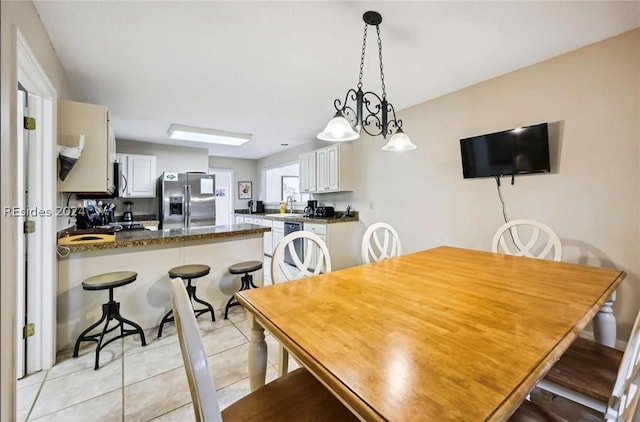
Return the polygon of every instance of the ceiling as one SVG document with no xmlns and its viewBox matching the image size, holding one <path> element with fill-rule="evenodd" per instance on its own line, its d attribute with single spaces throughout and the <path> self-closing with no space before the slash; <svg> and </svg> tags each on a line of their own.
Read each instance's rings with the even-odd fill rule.
<svg viewBox="0 0 640 422">
<path fill-rule="evenodd" d="M 318 2 L 54 1 L 33 2 L 67 73 L 75 100 L 108 106 L 117 139 L 178 145 L 166 135 L 171 123 L 253 134 L 252 140 L 241 147 L 210 146 L 210 155 L 228 157 L 258 159 L 314 140 L 334 113 L 333 102 L 357 84 L 363 29 L 362 13 L 368 10 L 380 11 L 384 69 L 388 100 L 399 110 L 558 55 L 640 26 L 640 1 L 569 2 L 418 2 L 414 1 L 364 2 L 346 1 Z M 374 30 L 369 32 L 363 89 L 380 93 L 380 80 Z M 183 142 L 179 144 L 201 147 L 205 144 Z M 405 125 L 405 131 L 411 136 L 411 128 Z"/>
</svg>

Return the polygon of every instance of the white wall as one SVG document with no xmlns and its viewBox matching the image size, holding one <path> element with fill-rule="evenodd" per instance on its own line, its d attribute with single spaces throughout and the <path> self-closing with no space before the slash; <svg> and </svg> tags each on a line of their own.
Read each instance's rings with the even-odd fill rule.
<svg viewBox="0 0 640 422">
<path fill-rule="evenodd" d="M 260 195 L 257 161 L 250 159 L 239 159 L 209 156 L 209 168 L 230 169 L 234 171 L 235 182 L 234 189 L 234 209 L 248 209 L 247 199 L 238 199 L 237 188 L 237 183 L 240 181 L 252 181 L 252 200 L 262 199 Z"/>
<path fill-rule="evenodd" d="M 0 6 L 0 128 L 0 180 L 1 186 L 0 203 L 4 206 L 11 206 L 16 203 L 16 168 L 15 164 L 17 131 L 16 96 L 17 84 L 16 39 L 15 35 L 17 28 L 25 38 L 40 65 L 45 71 L 49 80 L 61 98 L 68 97 L 70 89 L 65 72 L 31 2 L 9 2 L 1 1 Z M 0 358 L 0 420 L 15 420 L 15 331 L 16 259 L 15 250 L 16 238 L 15 223 L 11 218 L 2 216 L 0 226 L 0 256 L 2 270 L 0 274 Z"/>
<path fill-rule="evenodd" d="M 545 222 L 559 234 L 564 248 L 563 260 L 623 269 L 629 274 L 619 290 L 615 310 L 618 320 L 618 338 L 626 340 L 640 303 L 639 147 L 640 143 L 640 29 L 616 37 L 410 108 L 401 113 L 405 130 L 419 147 L 415 151 L 397 154 L 380 151 L 380 141 L 369 138 L 355 142 L 355 156 L 359 158 L 359 186 L 354 198 L 355 207 L 361 209 L 360 217 L 367 224 L 383 219 L 394 225 L 401 235 L 407 252 L 445 244 L 487 250 L 494 231 L 503 221 L 495 183 L 491 178 L 466 180 L 462 178 L 459 139 L 539 122 L 558 122 L 559 154 L 556 158 L 557 174 L 516 177 L 514 187 L 503 179 L 502 191 L 510 218 L 531 218 Z"/>
<path fill-rule="evenodd" d="M 458 139 L 543 122 L 552 122 L 552 164 L 556 173 L 516 177 L 515 186 L 503 178 L 502 190 L 509 218 L 531 218 L 545 222 L 557 232 L 564 245 L 564 261 L 619 268 L 629 274 L 619 289 L 614 311 L 618 319 L 618 338 L 626 341 L 636 312 L 640 306 L 640 106 L 640 29 L 622 35 L 412 107 L 401 112 L 405 131 L 419 148 L 414 151 L 395 153 L 382 151 L 383 139 L 365 136 L 354 143 L 355 190 L 351 193 L 315 195 L 316 199 L 341 209 L 351 202 L 365 225 L 384 220 L 395 226 L 402 238 L 405 251 L 411 252 L 445 244 L 489 251 L 492 235 L 504 220 L 493 178 L 463 180 Z M 315 143 L 259 160 L 260 169 L 289 161 L 293 155 L 323 146 Z"/>
</svg>

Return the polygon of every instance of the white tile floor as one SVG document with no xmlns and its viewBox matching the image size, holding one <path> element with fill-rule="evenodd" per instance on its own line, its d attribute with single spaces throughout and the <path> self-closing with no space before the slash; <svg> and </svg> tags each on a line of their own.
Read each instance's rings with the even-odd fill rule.
<svg viewBox="0 0 640 422">
<path fill-rule="evenodd" d="M 73 358 L 69 349 L 59 354 L 57 364 L 49 370 L 37 373 L 17 381 L 17 421 L 60 421 L 64 422 L 119 421 L 181 421 L 194 420 L 193 408 L 176 332 L 172 322 L 164 326 L 162 339 L 157 338 L 157 327 L 145 331 L 147 345 L 143 348 L 137 335 L 127 337 L 109 344 L 100 354 L 100 370 L 94 371 L 95 343 L 84 343 L 78 358 Z M 221 407 L 224 408 L 250 392 L 248 374 L 248 341 L 249 333 L 244 308 L 237 306 L 230 308 L 228 320 L 224 320 L 221 310 L 216 311 L 216 321 L 212 322 L 206 315 L 199 316 L 198 322 Z M 268 348 L 267 382 L 277 376 L 278 342 L 265 331 Z M 290 358 L 289 370 L 299 367 L 296 361 Z M 266 286 L 270 284 L 268 271 L 264 272 Z M 264 268 L 269 268 L 269 261 L 267 257 Z"/>
<path fill-rule="evenodd" d="M 71 358 L 71 350 L 59 355 L 59 363 L 49 370 L 32 375 L 18 381 L 18 421 L 84 421 L 182 421 L 194 419 L 189 390 L 175 331 L 173 324 L 167 324 L 160 340 L 156 338 L 157 328 L 145 331 L 148 345 L 142 348 L 138 336 L 130 336 L 109 345 L 100 353 L 100 370 L 94 371 L 95 346 L 91 344 L 81 349 L 79 358 Z M 220 404 L 224 408 L 249 392 L 248 367 L 248 329 L 244 310 L 239 306 L 230 309 L 229 320 L 224 320 L 218 311 L 215 323 L 203 315 L 198 320 Z M 269 350 L 267 376 L 267 382 L 276 377 L 278 346 L 274 338 L 267 334 L 266 338 Z M 291 359 L 290 368 L 298 367 L 297 363 Z"/>
</svg>

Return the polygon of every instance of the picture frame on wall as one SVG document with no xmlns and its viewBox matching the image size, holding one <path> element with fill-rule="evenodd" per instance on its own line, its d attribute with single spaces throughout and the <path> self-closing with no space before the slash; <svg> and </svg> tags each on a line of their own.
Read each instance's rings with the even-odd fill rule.
<svg viewBox="0 0 640 422">
<path fill-rule="evenodd" d="M 252 182 L 248 181 L 242 181 L 238 182 L 238 198 L 241 199 L 251 199 L 252 197 Z"/>
</svg>

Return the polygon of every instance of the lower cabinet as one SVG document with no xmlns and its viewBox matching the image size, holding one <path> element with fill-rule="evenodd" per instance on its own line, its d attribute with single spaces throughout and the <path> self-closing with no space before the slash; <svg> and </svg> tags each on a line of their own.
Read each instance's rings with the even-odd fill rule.
<svg viewBox="0 0 640 422">
<path fill-rule="evenodd" d="M 279 242 L 283 239 L 284 235 L 284 221 L 274 220 L 273 219 L 272 234 L 272 250 L 271 248 L 272 253 L 269 255 L 272 255 L 275 249 Z"/>
<path fill-rule="evenodd" d="M 326 244 L 330 254 L 332 270 L 342 269 L 361 264 L 360 251 L 361 240 L 364 232 L 361 222 L 346 222 L 344 223 L 322 224 L 304 223 L 303 230 L 311 232 L 319 236 Z M 316 263 L 312 261 L 314 269 Z"/>
<path fill-rule="evenodd" d="M 274 221 L 266 218 L 254 217 L 250 215 L 241 215 L 235 214 L 235 224 L 241 224 L 245 223 L 258 225 L 266 227 L 271 227 L 273 231 L 273 225 Z M 274 240 L 273 232 L 265 232 L 263 236 L 263 254 L 268 256 L 272 256 L 276 244 L 277 246 L 277 241 Z M 282 225 L 280 233 L 281 235 L 283 232 L 283 225 Z M 280 240 L 282 237 L 280 235 Z"/>
<path fill-rule="evenodd" d="M 273 232 L 265 232 L 263 239 L 263 245 L 264 255 L 272 256 L 273 252 Z M 273 231 L 273 221 L 269 219 L 261 219 L 261 225 L 265 227 L 271 227 Z"/>
<path fill-rule="evenodd" d="M 350 222 L 326 224 L 326 223 L 305 223 L 303 225 L 303 230 L 309 231 L 319 236 L 326 244 L 329 250 L 333 270 L 345 268 L 361 264 L 360 251 L 361 240 L 364 232 L 364 226 L 359 222 Z M 271 227 L 272 232 L 265 232 L 263 238 L 263 254 L 269 256 L 273 256 L 273 252 L 278 244 L 284 237 L 284 220 L 255 217 L 251 215 L 245 215 L 235 214 L 235 224 L 254 224 L 267 227 Z M 313 269 L 317 263 L 313 261 Z"/>
<path fill-rule="evenodd" d="M 310 224 L 304 223 L 304 231 L 309 231 L 315 234 L 322 240 L 329 246 L 327 239 L 326 233 L 327 229 L 327 224 Z M 315 269 L 317 265 L 317 255 L 312 255 L 311 268 Z"/>
</svg>

